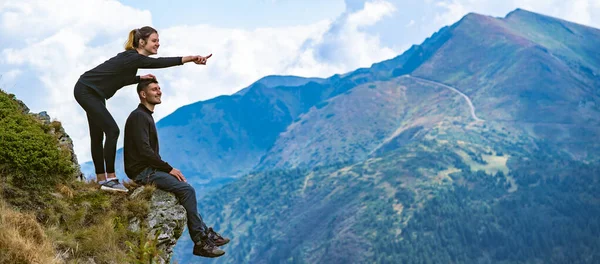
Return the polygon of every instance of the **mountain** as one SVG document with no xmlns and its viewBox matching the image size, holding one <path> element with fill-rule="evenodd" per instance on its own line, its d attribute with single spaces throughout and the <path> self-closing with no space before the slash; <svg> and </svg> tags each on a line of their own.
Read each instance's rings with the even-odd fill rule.
<svg viewBox="0 0 600 264">
<path fill-rule="evenodd" d="M 200 127 L 222 120 L 219 140 L 228 140 L 225 131 L 241 131 L 231 135 L 248 135 L 246 146 L 256 146 L 252 161 L 243 158 L 242 149 L 232 145 L 227 157 L 237 156 L 248 165 L 234 165 L 242 176 L 205 196 L 198 201 L 207 223 L 233 239 L 219 263 L 463 263 L 597 263 L 600 259 L 600 203 L 599 181 L 600 177 L 600 107 L 600 30 L 517 8 L 502 19 L 471 13 L 454 24 L 443 28 L 419 45 L 415 45 L 398 57 L 355 71 L 298 86 L 277 86 L 253 85 L 242 94 L 217 99 L 224 104 L 218 115 L 196 119 L 190 109 L 187 122 L 203 121 Z M 174 260 L 187 263 L 213 262 L 178 253 Z M 235 109 L 242 111 L 245 118 L 236 118 Z M 202 106 L 195 113 L 207 113 Z M 250 116 L 256 124 L 247 123 Z"/>
</svg>

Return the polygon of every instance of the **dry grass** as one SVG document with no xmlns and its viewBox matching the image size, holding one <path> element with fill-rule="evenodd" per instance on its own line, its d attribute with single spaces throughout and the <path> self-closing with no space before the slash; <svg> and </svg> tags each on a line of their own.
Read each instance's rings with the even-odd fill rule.
<svg viewBox="0 0 600 264">
<path fill-rule="evenodd" d="M 61 263 L 56 257 L 51 241 L 46 235 L 42 226 L 38 223 L 33 215 L 16 211 L 7 206 L 4 201 L 0 201 L 0 250 L 0 263 Z"/>
<path fill-rule="evenodd" d="M 146 241 L 139 241 L 140 234 L 128 229 L 129 221 L 132 217 L 144 218 L 148 215 L 149 206 L 148 202 L 155 188 L 145 188 L 144 192 L 134 198 L 129 198 L 129 194 L 111 193 L 99 191 L 96 184 L 76 182 L 75 183 L 58 185 L 44 201 L 43 207 L 31 213 L 24 213 L 16 211 L 15 206 L 9 200 L 3 201 L 0 194 L 0 263 L 86 263 L 91 259 L 97 263 L 121 263 L 134 261 L 138 248 L 144 249 Z M 135 189 L 135 184 L 127 184 L 130 190 Z"/>
</svg>

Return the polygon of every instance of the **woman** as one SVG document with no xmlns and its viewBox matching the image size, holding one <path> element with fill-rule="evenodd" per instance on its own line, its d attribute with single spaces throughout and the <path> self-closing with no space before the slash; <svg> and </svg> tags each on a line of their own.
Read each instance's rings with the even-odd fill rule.
<svg viewBox="0 0 600 264">
<path fill-rule="evenodd" d="M 81 75 L 75 86 L 74 93 L 75 99 L 86 112 L 89 126 L 91 145 L 91 153 L 98 181 L 102 190 L 118 191 L 127 192 L 127 188 L 120 184 L 115 174 L 115 161 L 117 141 L 120 132 L 117 124 L 106 107 L 106 100 L 110 98 L 120 89 L 125 86 L 138 83 L 142 80 L 156 78 L 151 74 L 136 76 L 138 68 L 165 68 L 183 64 L 189 62 L 205 65 L 207 60 L 212 54 L 205 57 L 201 56 L 168 57 L 158 58 L 147 57 L 156 53 L 160 45 L 157 31 L 151 27 L 147 26 L 132 30 L 125 45 L 125 51 L 120 53 L 94 68 Z M 104 134 L 107 137 L 103 147 Z"/>
</svg>

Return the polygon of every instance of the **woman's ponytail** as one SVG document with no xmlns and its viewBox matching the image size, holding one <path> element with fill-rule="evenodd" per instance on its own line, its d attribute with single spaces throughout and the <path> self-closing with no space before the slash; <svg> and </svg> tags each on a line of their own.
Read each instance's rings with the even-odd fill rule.
<svg viewBox="0 0 600 264">
<path fill-rule="evenodd" d="M 130 50 L 135 49 L 135 39 L 136 29 L 134 29 L 130 31 L 127 42 L 125 44 L 125 50 Z"/>
<path fill-rule="evenodd" d="M 125 50 L 132 50 L 138 48 L 139 43 L 137 43 L 141 40 L 147 41 L 149 36 L 154 33 L 158 33 L 155 29 L 149 26 L 145 26 L 143 27 L 138 29 L 134 29 L 130 31 L 127 42 L 124 44 Z"/>
</svg>

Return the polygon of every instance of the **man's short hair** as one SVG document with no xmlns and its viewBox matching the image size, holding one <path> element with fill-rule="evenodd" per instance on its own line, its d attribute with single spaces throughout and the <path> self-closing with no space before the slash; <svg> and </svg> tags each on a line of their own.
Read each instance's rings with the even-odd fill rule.
<svg viewBox="0 0 600 264">
<path fill-rule="evenodd" d="M 150 85 L 151 83 L 155 83 L 158 84 L 158 81 L 155 79 L 151 79 L 149 80 L 142 80 L 138 83 L 137 88 L 137 92 L 138 94 L 144 89 Z"/>
</svg>

